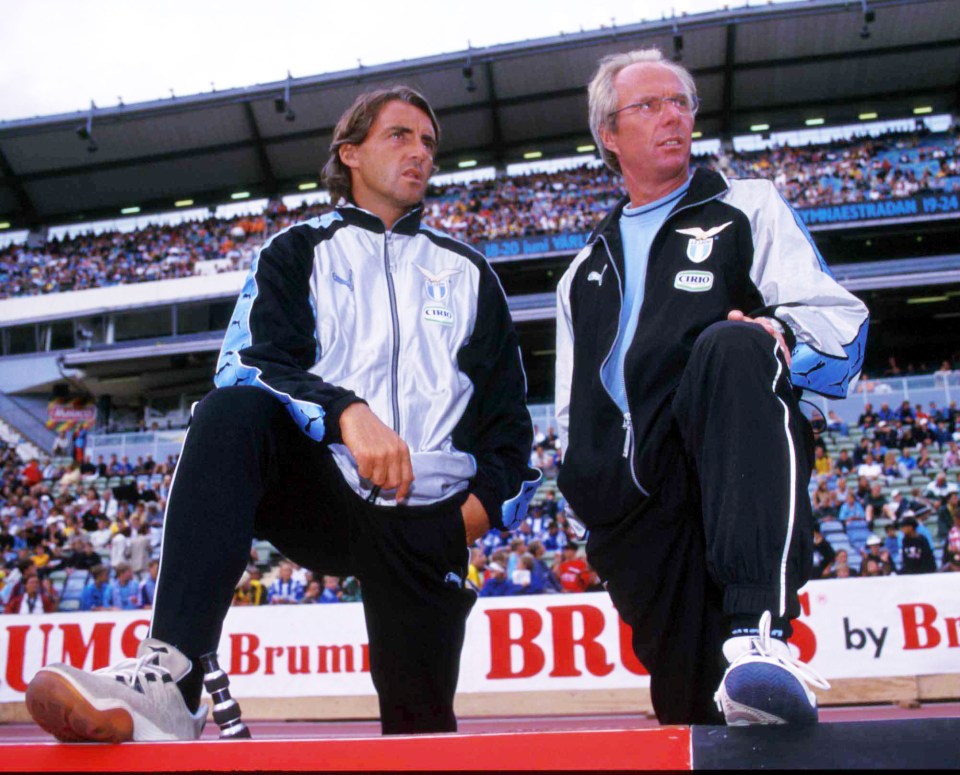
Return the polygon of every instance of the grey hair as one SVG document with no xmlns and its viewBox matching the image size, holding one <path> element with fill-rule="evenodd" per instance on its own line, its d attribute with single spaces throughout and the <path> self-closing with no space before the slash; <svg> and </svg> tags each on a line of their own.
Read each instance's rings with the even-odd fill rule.
<svg viewBox="0 0 960 775">
<path fill-rule="evenodd" d="M 649 48 L 608 55 L 601 59 L 597 70 L 588 87 L 588 114 L 590 129 L 602 159 L 609 168 L 619 175 L 622 171 L 617 156 L 604 146 L 601 136 L 601 129 L 605 127 L 612 132 L 617 129 L 617 115 L 612 115 L 618 106 L 618 96 L 614 82 L 619 73 L 627 67 L 634 64 L 649 64 L 663 67 L 674 73 L 680 81 L 687 96 L 692 99 L 697 96 L 696 86 L 692 76 L 684 67 L 664 57 L 663 53 L 657 48 Z"/>
</svg>

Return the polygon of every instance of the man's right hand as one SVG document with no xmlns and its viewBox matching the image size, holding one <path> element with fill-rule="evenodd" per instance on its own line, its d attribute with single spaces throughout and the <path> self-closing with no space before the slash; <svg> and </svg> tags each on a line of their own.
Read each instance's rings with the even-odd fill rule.
<svg viewBox="0 0 960 775">
<path fill-rule="evenodd" d="M 344 410 L 340 418 L 340 428 L 342 440 L 357 462 L 359 475 L 384 490 L 397 490 L 397 501 L 405 501 L 414 477 L 408 447 L 401 437 L 379 420 L 365 403 L 353 403 Z"/>
</svg>

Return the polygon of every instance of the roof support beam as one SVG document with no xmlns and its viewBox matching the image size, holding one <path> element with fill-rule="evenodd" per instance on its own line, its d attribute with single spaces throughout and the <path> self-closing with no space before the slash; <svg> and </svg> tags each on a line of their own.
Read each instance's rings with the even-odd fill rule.
<svg viewBox="0 0 960 775">
<path fill-rule="evenodd" d="M 244 105 L 244 110 L 248 123 L 250 133 L 261 171 L 265 193 L 275 195 L 278 191 L 278 186 L 256 120 L 251 104 L 248 100 Z"/>
<path fill-rule="evenodd" d="M 730 23 L 726 28 L 725 62 L 724 66 L 720 133 L 723 138 L 728 138 L 731 133 L 734 79 L 734 72 L 736 53 L 736 25 Z"/>
<path fill-rule="evenodd" d="M 502 167 L 505 158 L 503 140 L 503 133 L 500 119 L 499 104 L 494 76 L 492 61 L 488 60 L 484 63 L 485 78 L 488 88 L 488 103 L 491 116 L 492 138 L 492 148 L 497 167 Z"/>
</svg>

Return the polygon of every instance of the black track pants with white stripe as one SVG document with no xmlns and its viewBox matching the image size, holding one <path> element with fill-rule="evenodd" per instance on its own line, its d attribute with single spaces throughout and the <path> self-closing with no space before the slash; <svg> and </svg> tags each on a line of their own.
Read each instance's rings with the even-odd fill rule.
<svg viewBox="0 0 960 775">
<path fill-rule="evenodd" d="M 235 585 L 249 560 L 252 537 L 268 539 L 279 551 L 317 574 L 360 577 L 370 651 L 371 676 L 379 696 L 383 731 L 388 734 L 456 731 L 453 704 L 466 619 L 476 596 L 456 580 L 466 578 L 468 555 L 460 507 L 466 494 L 423 507 L 384 507 L 366 503 L 347 486 L 327 447 L 303 435 L 279 401 L 261 388 L 242 386 L 213 390 L 195 409 L 172 485 L 165 519 L 162 556 L 150 635 L 175 645 L 193 660 L 217 648 Z M 302 606 L 299 617 L 323 617 L 325 606 Z M 199 681 L 181 687 L 190 702 L 199 700 Z"/>
<path fill-rule="evenodd" d="M 789 372 L 773 338 L 756 324 L 721 321 L 699 336 L 669 410 L 675 422 L 661 453 L 670 460 L 669 473 L 642 504 L 616 524 L 590 532 L 588 557 L 604 581 L 621 616 L 633 629 L 633 648 L 651 674 L 651 698 L 661 723 L 722 723 L 712 699 L 725 667 L 720 651 L 732 618 L 758 619 L 768 609 L 776 619 L 786 620 L 799 614 L 797 591 L 808 578 L 812 551 L 812 516 L 807 490 L 812 462 L 812 437 L 789 380 Z"/>
</svg>

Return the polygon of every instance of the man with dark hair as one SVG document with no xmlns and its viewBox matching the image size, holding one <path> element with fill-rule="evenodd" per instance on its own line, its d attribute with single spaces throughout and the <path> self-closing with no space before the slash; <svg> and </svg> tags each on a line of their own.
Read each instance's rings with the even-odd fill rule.
<svg viewBox="0 0 960 775">
<path fill-rule="evenodd" d="M 634 651 L 650 672 L 653 704 L 661 723 L 779 723 L 816 721 L 816 697 L 807 685 L 811 673 L 794 659 L 787 645 L 791 619 L 800 613 L 797 591 L 810 575 L 813 526 L 807 486 L 815 445 L 809 424 L 800 411 L 795 387 L 842 398 L 860 373 L 867 327 L 865 305 L 834 281 L 805 228 L 768 180 L 729 180 L 706 168 L 690 169 L 692 133 L 698 101 L 691 74 L 653 49 L 615 54 L 603 60 L 589 88 L 590 125 L 606 165 L 622 175 L 627 194 L 593 232 L 558 284 L 556 406 L 564 459 L 557 486 L 589 530 L 588 559 L 603 580 L 622 618 L 632 627 Z"/>
<path fill-rule="evenodd" d="M 223 622 L 255 536 L 269 541 L 289 558 L 319 573 L 360 578 L 370 650 L 370 672 L 380 700 L 382 730 L 387 734 L 455 731 L 453 704 L 466 619 L 476 594 L 465 587 L 469 544 L 492 527 L 512 527 L 523 518 L 540 476 L 526 467 L 532 436 L 518 342 L 500 284 L 482 255 L 421 223 L 422 205 L 439 139 L 438 123 L 424 97 L 406 87 L 362 94 L 336 125 L 325 175 L 337 208 L 322 217 L 294 225 L 268 240 L 255 259 L 230 321 L 214 377 L 216 387 L 194 409 L 166 511 L 162 556 L 150 635 L 140 646 L 138 659 L 92 675 L 61 664 L 42 668 L 27 691 L 27 706 L 40 725 L 63 740 L 197 739 L 203 726 L 201 657 L 216 650 Z"/>
<path fill-rule="evenodd" d="M 900 526 L 903 536 L 901 550 L 902 564 L 901 573 L 905 575 L 927 573 L 932 573 L 937 571 L 935 556 L 929 541 L 918 532 L 919 522 L 912 513 L 900 520 Z"/>
</svg>

